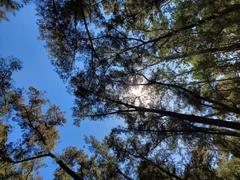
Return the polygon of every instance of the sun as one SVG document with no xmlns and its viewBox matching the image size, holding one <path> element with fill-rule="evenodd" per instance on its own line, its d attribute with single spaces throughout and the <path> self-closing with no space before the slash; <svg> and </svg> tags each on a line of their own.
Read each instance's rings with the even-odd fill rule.
<svg viewBox="0 0 240 180">
<path fill-rule="evenodd" d="M 123 98 L 124 96 L 125 101 L 127 101 L 127 103 L 130 103 L 136 106 L 142 106 L 147 107 L 153 102 L 153 98 L 150 86 L 147 86 L 143 80 L 137 80 L 136 83 L 134 83 L 131 81 L 130 80 L 131 84 L 125 89 L 124 90 L 123 94 L 124 92 Z"/>
</svg>

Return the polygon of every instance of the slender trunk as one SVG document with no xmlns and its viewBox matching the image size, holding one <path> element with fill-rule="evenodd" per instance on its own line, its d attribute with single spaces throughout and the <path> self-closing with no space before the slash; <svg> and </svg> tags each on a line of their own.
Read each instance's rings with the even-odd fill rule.
<svg viewBox="0 0 240 180">
<path fill-rule="evenodd" d="M 77 174 L 72 170 L 61 160 L 54 155 L 55 154 L 49 153 L 49 155 L 59 166 L 60 167 L 69 175 L 75 180 L 83 180 L 85 179 Z"/>
<path fill-rule="evenodd" d="M 149 108 L 141 107 L 126 103 L 123 102 L 118 100 L 114 100 L 109 98 L 105 98 L 105 99 L 114 103 L 126 106 L 126 107 L 135 109 L 140 112 L 150 112 L 154 113 L 159 114 L 162 116 L 168 116 L 179 120 L 192 122 L 193 123 L 198 123 L 206 125 L 211 125 L 220 127 L 224 128 L 228 128 L 236 130 L 240 130 L 240 123 L 237 122 L 227 121 L 220 119 L 207 118 L 205 117 L 187 114 L 185 114 L 169 111 L 165 111 L 165 110 Z"/>
<path fill-rule="evenodd" d="M 49 153 L 44 153 L 37 156 L 32 157 L 25 159 L 17 161 L 11 160 L 10 160 L 13 164 L 17 164 L 33 160 L 45 157 L 49 157 L 53 159 L 59 166 L 59 167 L 63 169 L 63 171 L 64 171 L 75 180 L 84 180 L 84 178 L 80 176 L 75 172 L 69 168 L 66 164 L 52 153 L 51 152 Z"/>
</svg>

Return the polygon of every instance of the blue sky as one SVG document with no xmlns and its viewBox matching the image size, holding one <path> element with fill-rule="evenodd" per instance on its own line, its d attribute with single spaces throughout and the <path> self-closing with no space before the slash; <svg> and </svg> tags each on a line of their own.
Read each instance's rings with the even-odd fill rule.
<svg viewBox="0 0 240 180">
<path fill-rule="evenodd" d="M 46 48 L 44 48 L 44 42 L 38 39 L 39 33 L 36 21 L 37 20 L 35 8 L 33 4 L 31 4 L 21 9 L 15 15 L 9 16 L 9 20 L 0 22 L 0 56 L 5 57 L 13 56 L 19 58 L 23 63 L 23 69 L 15 74 L 14 75 L 15 86 L 19 88 L 23 88 L 27 89 L 29 86 L 33 86 L 42 91 L 46 91 L 46 97 L 50 100 L 52 104 L 57 104 L 65 113 L 68 123 L 62 128 L 59 131 L 61 137 L 56 149 L 56 153 L 61 153 L 63 149 L 69 146 L 84 147 L 87 152 L 87 150 L 84 146 L 84 135 L 94 135 L 97 139 L 101 140 L 106 134 L 110 132 L 111 128 L 119 125 L 120 121 L 118 120 L 109 119 L 104 121 L 89 121 L 87 120 L 82 122 L 80 127 L 73 126 L 73 121 L 71 108 L 74 106 L 74 97 L 68 94 L 66 86 L 58 76 L 51 64 L 49 55 Z M 52 179 L 53 172 L 56 166 L 49 158 L 47 161 L 47 167 L 42 169 L 40 173 L 44 179 Z M 13 132 L 12 136 L 13 139 L 17 139 L 18 134 Z"/>
</svg>

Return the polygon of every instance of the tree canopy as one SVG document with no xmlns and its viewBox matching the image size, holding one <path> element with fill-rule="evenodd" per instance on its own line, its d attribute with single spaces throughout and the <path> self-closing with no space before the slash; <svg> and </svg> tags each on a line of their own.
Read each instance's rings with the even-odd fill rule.
<svg viewBox="0 0 240 180">
<path fill-rule="evenodd" d="M 123 127 L 114 128 L 110 135 L 106 136 L 103 142 L 98 142 L 93 136 L 87 139 L 92 151 L 90 155 L 82 150 L 72 146 L 59 155 L 54 154 L 54 148 L 58 138 L 57 126 L 63 126 L 65 122 L 64 115 L 56 105 L 49 105 L 48 111 L 43 111 L 42 107 L 48 103 L 40 91 L 32 87 L 28 91 L 28 103 L 24 100 L 26 95 L 11 85 L 11 71 L 19 70 L 21 66 L 16 59 L 8 60 L 1 58 L 0 68 L 1 104 L 0 118 L 15 121 L 23 131 L 22 140 L 17 144 L 9 144 L 7 138 L 10 125 L 3 120 L 0 125 L 1 154 L 0 159 L 6 166 L 0 171 L 3 177 L 15 175 L 23 177 L 36 175 L 36 170 L 41 167 L 42 159 L 49 156 L 60 166 L 55 172 L 55 179 L 212 179 L 238 179 L 240 175 L 240 154 L 239 150 L 240 124 L 240 70 L 239 66 L 240 52 L 240 2 L 236 0 L 147 0 L 138 1 L 128 0 L 105 0 L 101 1 L 89 0 L 42 0 L 36 2 L 39 30 L 52 59 L 52 63 L 59 75 L 68 86 L 75 98 L 75 106 L 73 110 L 75 125 L 80 126 L 83 119 L 101 120 L 111 115 L 112 120 L 121 118 L 125 123 Z"/>
</svg>

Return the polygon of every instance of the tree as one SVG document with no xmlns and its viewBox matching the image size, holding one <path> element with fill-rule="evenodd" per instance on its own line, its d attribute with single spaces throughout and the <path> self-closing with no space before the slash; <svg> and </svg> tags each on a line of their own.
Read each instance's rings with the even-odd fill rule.
<svg viewBox="0 0 240 180">
<path fill-rule="evenodd" d="M 153 112 L 187 121 L 218 126 L 238 129 L 237 124 L 224 121 L 215 121 L 210 117 L 219 117 L 230 113 L 239 114 L 238 102 L 234 92 L 238 76 L 228 72 L 237 67 L 236 61 L 238 54 L 232 53 L 239 48 L 238 39 L 233 37 L 239 33 L 236 27 L 239 4 L 222 1 L 211 5 L 207 2 L 166 2 L 156 9 L 154 4 L 136 4 L 130 1 L 117 3 L 119 7 L 113 11 L 110 19 L 104 18 L 107 14 L 98 15 L 91 25 L 99 28 L 100 33 L 88 28 L 87 22 L 90 15 L 82 16 L 75 16 L 72 9 L 69 13 L 65 12 L 67 8 L 71 7 L 68 3 L 58 4 L 54 1 L 45 1 L 39 8 L 39 14 L 45 18 L 39 22 L 43 38 L 49 39 L 50 52 L 55 60 L 56 65 L 61 73 L 73 73 L 71 83 L 81 102 L 81 106 L 85 106 L 84 98 L 87 104 L 92 101 L 86 108 L 91 109 L 90 105 L 94 105 L 101 102 L 115 104 L 142 111 L 152 111 L 157 108 L 149 108 L 140 103 L 131 103 L 139 97 L 129 92 L 137 86 L 144 87 L 144 93 L 155 94 L 156 102 L 151 102 L 151 106 L 159 106 L 159 101 L 163 101 L 171 96 L 177 100 L 173 107 L 166 107 L 169 103 Z M 73 72 L 61 62 L 72 66 L 77 59 L 84 61 L 84 58 L 78 59 L 76 54 L 82 54 L 90 64 L 84 68 L 76 66 L 79 70 L 79 75 Z M 209 29 L 217 31 L 217 28 L 226 31 L 233 31 L 229 37 L 229 33 L 217 34 L 214 41 L 209 38 Z M 187 116 L 192 113 L 182 115 L 186 108 L 209 116 L 209 118 Z M 162 26 L 163 22 L 169 29 L 157 32 L 159 36 L 154 38 L 152 26 Z M 143 25 L 141 17 L 135 21 L 132 13 L 142 17 L 144 21 L 150 21 L 146 27 L 151 30 L 142 30 L 138 26 Z M 130 12 L 131 6 L 141 7 L 150 6 L 148 14 L 144 11 Z M 206 73 L 200 75 L 203 68 L 207 71 L 211 70 L 214 65 L 216 73 L 206 75 Z M 225 82 L 235 85 L 230 91 L 224 88 Z M 79 42 L 79 46 L 68 46 L 68 42 Z M 70 20 L 66 21 L 55 22 L 54 17 Z M 99 99 L 94 101 L 86 98 L 93 95 Z M 192 37 L 191 46 L 185 43 L 189 40 L 185 37 Z M 42 9 L 43 5 L 49 7 L 49 12 Z M 190 6 L 193 10 L 188 13 L 184 13 Z M 168 20 L 165 13 L 173 13 Z M 85 33 L 81 28 L 78 32 L 80 25 L 85 26 Z M 186 15 L 199 15 L 192 19 Z M 103 3 L 106 9 L 108 13 L 108 3 Z M 133 36 L 143 36 L 144 41 Z M 84 3 L 78 10 L 90 4 Z M 181 23 L 185 19 L 191 22 Z M 178 109 L 175 111 L 166 111 L 169 109 Z M 167 41 L 160 48 L 160 43 Z M 118 18 L 125 19 L 120 23 Z M 60 26 L 59 33 L 55 29 Z M 59 45 L 62 40 L 64 47 Z M 227 26 L 222 21 L 230 23 Z M 220 27 L 213 28 L 216 24 Z M 170 7 L 173 11 L 167 11 Z M 106 48 L 104 44 L 110 44 Z M 56 34 L 65 35 L 61 37 Z M 74 25 L 73 21 L 78 21 Z M 169 38 L 174 38 L 170 42 Z M 226 42 L 231 40 L 231 44 Z M 81 112 L 82 116 L 87 116 Z M 79 1 L 70 1 L 74 3 Z M 157 14 L 154 16 L 150 13 Z M 211 63 L 207 63 L 211 59 Z"/>
<path fill-rule="evenodd" d="M 50 106 L 48 112 L 43 112 L 41 108 L 47 101 L 42 97 L 41 92 L 34 88 L 30 88 L 29 95 L 30 103 L 25 103 L 22 93 L 18 91 L 4 91 L 7 97 L 3 106 L 5 110 L 2 116 L 13 110 L 15 120 L 23 130 L 22 142 L 16 148 L 6 141 L 9 126 L 1 124 L 2 135 L 1 160 L 9 164 L 28 162 L 33 166 L 37 166 L 42 157 L 51 157 L 59 166 L 55 173 L 55 179 L 112 179 L 211 179 L 224 179 L 229 178 L 223 174 L 232 174 L 230 178 L 239 178 L 239 134 L 240 127 L 239 116 L 240 112 L 239 101 L 239 35 L 240 31 L 239 20 L 240 3 L 236 0 L 193 1 L 158 0 L 144 1 L 121 0 L 87 1 L 74 0 L 66 1 L 46 0 L 37 2 L 37 6 L 39 18 L 38 22 L 42 37 L 46 42 L 55 67 L 61 78 L 68 82 L 76 99 L 76 105 L 74 111 L 75 122 L 77 126 L 86 116 L 96 120 L 111 116 L 115 118 L 122 118 L 125 122 L 125 126 L 113 129 L 110 135 L 101 143 L 92 138 L 88 140 L 93 151 L 92 155 L 88 156 L 81 150 L 74 147 L 68 147 L 59 157 L 53 153 L 54 146 L 58 137 L 56 126 L 64 125 L 65 119 L 57 106 Z M 15 165 L 6 174 L 16 173 Z M 27 169 L 28 165 L 21 164 L 23 169 Z"/>
<path fill-rule="evenodd" d="M 61 77 L 69 82 L 76 97 L 76 106 L 74 110 L 77 126 L 84 117 L 99 119 L 109 116 L 116 118 L 122 118 L 126 123 L 126 128 L 119 128 L 113 131 L 110 137 L 109 145 L 114 152 L 121 155 L 126 172 L 132 170 L 128 175 L 135 176 L 138 168 L 147 167 L 143 164 L 150 162 L 157 168 L 161 164 L 159 171 L 177 179 L 185 177 L 190 172 L 195 172 L 198 177 L 206 178 L 199 174 L 209 169 L 208 177 L 217 176 L 213 165 L 219 157 L 215 152 L 227 151 L 232 154 L 226 146 L 221 145 L 238 139 L 240 126 L 239 121 L 240 108 L 239 103 L 239 22 L 239 2 L 223 0 L 213 1 L 144 1 L 138 2 L 129 0 L 115 1 L 66 1 L 60 2 L 47 0 L 39 4 L 38 10 L 40 15 L 39 24 L 43 39 L 45 39 L 54 64 Z M 190 158 L 178 169 L 176 160 L 165 160 L 173 156 L 174 152 L 184 151 L 186 156 Z M 206 150 L 211 154 L 207 162 L 203 162 L 202 169 L 196 169 L 195 163 L 202 157 L 202 145 L 210 143 Z M 151 168 L 145 170 L 149 172 L 159 172 Z M 197 143 L 201 145 L 198 149 L 193 150 Z M 158 153 L 163 146 L 164 151 L 161 155 Z M 91 4 L 95 11 L 88 10 Z M 232 143 L 233 147 L 237 147 L 237 143 Z M 170 149 L 168 153 L 166 149 Z"/>
<path fill-rule="evenodd" d="M 0 160 L 1 164 L 0 169 L 0 179 L 41 179 L 38 173 L 38 169 L 44 165 L 44 158 L 49 157 L 59 166 L 55 173 L 55 179 L 75 179 L 77 180 L 87 178 L 108 179 L 121 178 L 120 170 L 115 167 L 116 158 L 109 154 L 109 149 L 106 143 L 101 144 L 92 137 L 88 141 L 95 150 L 94 156 L 88 157 L 85 152 L 73 146 L 67 148 L 62 154 L 58 155 L 54 153 L 55 146 L 59 137 L 57 129 L 58 126 L 63 126 L 66 120 L 62 111 L 55 105 L 51 105 L 49 101 L 44 97 L 42 92 L 31 86 L 26 94 L 23 93 L 23 90 L 17 89 L 13 86 L 12 77 L 11 78 L 13 72 L 21 69 L 21 64 L 19 60 L 15 58 L 0 58 L 1 71 L 0 72 L 1 81 L 0 82 L 2 99 L 0 105 L 1 109 L 0 114 Z M 16 142 L 8 139 L 9 134 L 13 126 L 16 127 L 16 123 L 21 130 L 21 137 Z M 72 170 L 76 168 L 78 169 L 76 171 Z M 27 98 L 29 102 L 25 102 Z"/>
<path fill-rule="evenodd" d="M 56 127 L 58 126 L 62 126 L 66 121 L 63 114 L 57 105 L 50 105 L 45 113 L 42 109 L 42 106 L 47 105 L 48 101 L 47 99 L 43 98 L 43 93 L 32 87 L 29 88 L 28 97 L 28 103 L 25 103 L 24 95 L 21 91 L 16 89 L 12 86 L 11 77 L 13 71 L 21 69 L 20 63 L 15 59 L 8 60 L 0 57 L 1 71 L 0 73 L 1 77 L 1 83 L 0 81 L 2 95 L 0 116 L 1 120 L 0 129 L 1 138 L 0 147 L 0 152 L 1 169 L 0 174 L 1 178 L 6 179 L 10 178 L 27 179 L 33 177 L 37 178 L 38 174 L 34 174 L 35 171 L 41 167 L 42 163 L 41 159 L 45 157 L 50 157 L 63 169 L 71 176 L 78 180 L 79 176 L 74 172 L 60 159 L 52 152 L 59 137 Z M 12 121 L 16 122 L 22 131 L 21 138 L 18 142 L 8 142 L 8 134 L 11 127 Z"/>
</svg>

